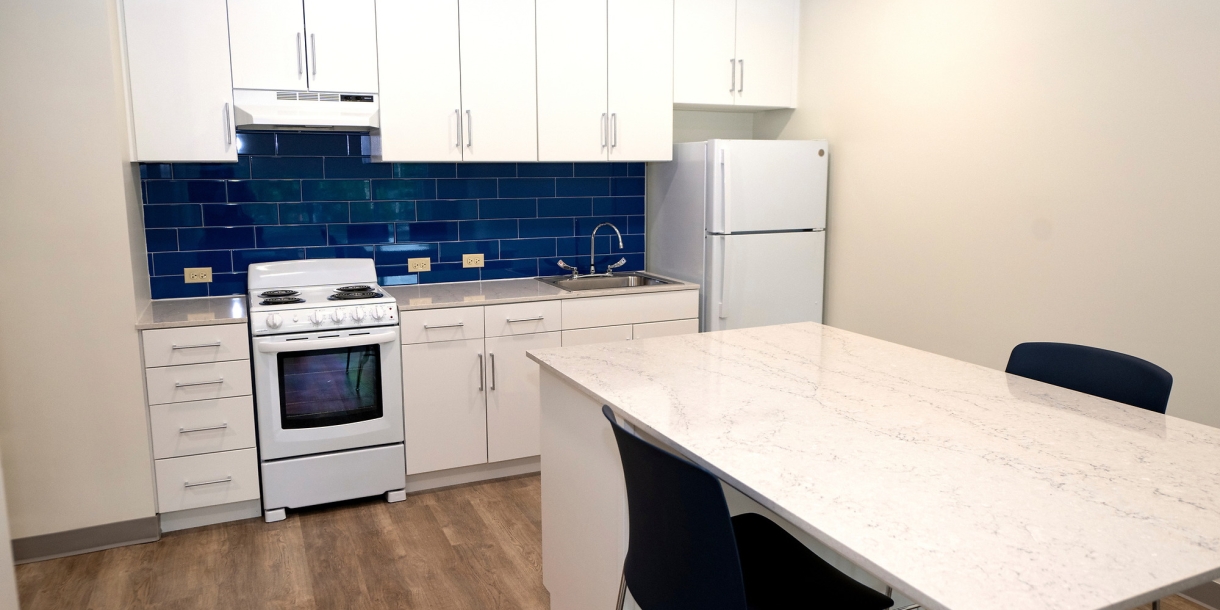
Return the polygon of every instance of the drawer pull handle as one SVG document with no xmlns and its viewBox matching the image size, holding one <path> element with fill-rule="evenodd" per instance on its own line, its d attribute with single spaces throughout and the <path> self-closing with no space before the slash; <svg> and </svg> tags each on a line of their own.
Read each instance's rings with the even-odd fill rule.
<svg viewBox="0 0 1220 610">
<path fill-rule="evenodd" d="M 170 348 L 174 350 L 219 347 L 223 344 L 219 341 L 201 344 L 183 345 L 179 345 L 175 344 Z"/>
<path fill-rule="evenodd" d="M 225 382 L 223 378 L 218 379 L 209 381 L 191 382 L 176 382 L 174 387 L 178 388 L 207 385 L 221 384 Z"/>
<path fill-rule="evenodd" d="M 183 434 L 206 431 L 223 429 L 227 429 L 227 423 L 222 423 L 222 424 L 210 426 L 193 428 L 180 428 L 178 433 Z"/>
<path fill-rule="evenodd" d="M 544 316 L 540 315 L 539 316 L 528 318 L 506 319 L 506 323 L 530 322 L 531 321 L 540 321 L 544 320 Z"/>
<path fill-rule="evenodd" d="M 465 322 L 457 322 L 459 323 L 440 325 L 425 325 L 424 328 L 425 330 L 438 329 L 448 328 L 463 327 Z"/>
<path fill-rule="evenodd" d="M 184 488 L 189 488 L 209 485 L 232 482 L 232 476 L 226 476 L 224 478 L 198 482 L 196 483 L 184 482 Z"/>
</svg>

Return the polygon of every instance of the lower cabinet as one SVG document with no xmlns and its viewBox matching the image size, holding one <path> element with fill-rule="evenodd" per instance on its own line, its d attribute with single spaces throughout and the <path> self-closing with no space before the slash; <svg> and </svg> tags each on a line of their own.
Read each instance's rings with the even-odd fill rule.
<svg viewBox="0 0 1220 610">
<path fill-rule="evenodd" d="M 407 473 L 412 474 L 486 463 L 488 458 L 487 413 L 485 399 L 487 387 L 484 365 L 484 339 L 474 339 L 403 345 L 404 416 Z"/>
<path fill-rule="evenodd" d="M 562 331 L 562 346 L 573 346 L 620 341 L 628 341 L 633 338 L 632 325 L 611 326 L 576 329 Z"/>
<path fill-rule="evenodd" d="M 526 356 L 527 351 L 561 346 L 560 332 L 542 333 L 486 338 L 486 347 L 489 376 L 487 399 L 487 461 L 494 462 L 540 455 L 540 371 L 538 365 Z"/>
</svg>

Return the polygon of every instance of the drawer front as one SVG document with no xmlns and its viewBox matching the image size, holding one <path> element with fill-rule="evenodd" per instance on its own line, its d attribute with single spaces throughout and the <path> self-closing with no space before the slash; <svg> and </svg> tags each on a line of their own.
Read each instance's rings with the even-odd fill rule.
<svg viewBox="0 0 1220 610">
<path fill-rule="evenodd" d="M 568 330 L 562 331 L 561 336 L 561 345 L 565 347 L 609 342 L 628 341 L 632 339 L 632 325 L 615 326 Z"/>
<path fill-rule="evenodd" d="M 698 290 L 677 291 L 645 294 L 568 299 L 562 302 L 562 322 L 564 330 L 573 329 L 698 318 Z"/>
<path fill-rule="evenodd" d="M 156 460 L 155 467 L 158 492 L 158 511 L 163 513 L 250 500 L 259 498 L 258 462 L 256 450 L 251 448 L 224 452 Z"/>
<path fill-rule="evenodd" d="M 400 321 L 403 344 L 410 344 L 469 339 L 484 337 L 484 307 L 451 308 L 400 312 Z"/>
<path fill-rule="evenodd" d="M 160 459 L 249 448 L 255 447 L 256 437 L 254 418 L 254 407 L 252 395 L 222 399 L 154 405 L 150 407 L 150 413 L 154 458 Z"/>
<path fill-rule="evenodd" d="M 642 339 L 687 334 L 695 334 L 699 332 L 699 320 L 697 319 L 678 320 L 640 324 L 633 325 L 633 333 L 632 338 L 637 340 Z"/>
<path fill-rule="evenodd" d="M 246 395 L 251 394 L 251 377 L 249 360 L 231 361 L 146 369 L 149 405 L 213 399 Z"/>
<path fill-rule="evenodd" d="M 561 304 L 557 301 L 544 301 L 492 306 L 485 307 L 485 331 L 487 337 L 540 333 L 560 330 Z"/>
<path fill-rule="evenodd" d="M 249 343 L 248 328 L 246 324 L 219 325 L 142 331 L 145 367 L 151 367 L 249 359 Z"/>
</svg>

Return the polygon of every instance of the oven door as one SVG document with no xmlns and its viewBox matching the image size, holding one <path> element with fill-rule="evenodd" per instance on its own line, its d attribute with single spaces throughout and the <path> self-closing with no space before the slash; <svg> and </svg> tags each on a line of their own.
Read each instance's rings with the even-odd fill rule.
<svg viewBox="0 0 1220 610">
<path fill-rule="evenodd" d="M 254 367 L 261 456 L 263 461 L 393 443 L 404 441 L 400 339 L 399 327 L 386 327 L 260 337 L 254 339 Z"/>
</svg>

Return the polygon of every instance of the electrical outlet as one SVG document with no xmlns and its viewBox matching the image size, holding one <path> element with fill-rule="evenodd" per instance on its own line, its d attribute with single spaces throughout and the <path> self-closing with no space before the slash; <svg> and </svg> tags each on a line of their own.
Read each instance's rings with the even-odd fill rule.
<svg viewBox="0 0 1220 610">
<path fill-rule="evenodd" d="M 463 254 L 463 268 L 470 268 L 475 267 L 480 268 L 484 266 L 484 254 Z"/>
<path fill-rule="evenodd" d="M 430 258 L 425 257 L 423 258 L 408 258 L 408 272 L 426 272 L 430 271 Z"/>
<path fill-rule="evenodd" d="M 208 283 L 212 282 L 212 267 L 201 267 L 199 268 L 184 268 L 185 283 Z"/>
</svg>

